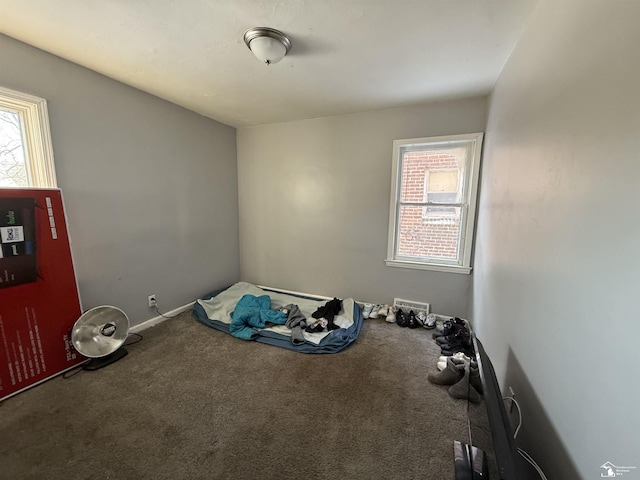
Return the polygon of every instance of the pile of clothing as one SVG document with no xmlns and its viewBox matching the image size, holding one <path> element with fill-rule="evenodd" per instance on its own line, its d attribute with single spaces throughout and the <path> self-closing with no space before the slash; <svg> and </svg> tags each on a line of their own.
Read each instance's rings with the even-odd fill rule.
<svg viewBox="0 0 640 480">
<path fill-rule="evenodd" d="M 233 336 L 246 340 L 252 340 L 257 334 L 257 329 L 263 329 L 270 325 L 284 325 L 291 329 L 291 340 L 294 345 L 299 345 L 305 342 L 303 331 L 310 332 L 321 332 L 325 330 L 329 331 L 341 328 L 333 322 L 335 318 L 342 310 L 342 301 L 336 297 L 317 309 L 312 315 L 313 320 L 308 320 L 302 313 L 297 305 L 289 304 L 277 309 L 272 309 L 270 296 L 265 295 L 257 296 L 246 294 L 237 302 L 234 310 L 231 314 L 231 322 L 229 326 L 229 331 Z"/>
</svg>

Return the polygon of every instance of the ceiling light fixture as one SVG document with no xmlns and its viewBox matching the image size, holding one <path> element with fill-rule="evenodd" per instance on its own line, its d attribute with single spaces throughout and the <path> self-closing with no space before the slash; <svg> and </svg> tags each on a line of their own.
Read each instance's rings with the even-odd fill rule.
<svg viewBox="0 0 640 480">
<path fill-rule="evenodd" d="M 285 34 L 275 29 L 264 27 L 255 27 L 246 31 L 244 35 L 244 40 L 247 46 L 258 59 L 268 65 L 277 63 L 291 50 L 291 41 Z"/>
</svg>

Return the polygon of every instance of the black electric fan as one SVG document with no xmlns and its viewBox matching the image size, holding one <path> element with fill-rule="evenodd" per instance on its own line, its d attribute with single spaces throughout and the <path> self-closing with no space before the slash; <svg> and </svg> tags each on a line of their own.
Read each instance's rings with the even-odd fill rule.
<svg viewBox="0 0 640 480">
<path fill-rule="evenodd" d="M 109 306 L 99 306 L 91 309 L 81 315 L 74 325 L 71 334 L 71 339 L 74 347 L 80 354 L 91 359 L 82 366 L 86 370 L 96 370 L 108 365 L 126 356 L 128 352 L 123 346 L 129 334 L 129 320 L 126 314 L 117 307 Z"/>
</svg>

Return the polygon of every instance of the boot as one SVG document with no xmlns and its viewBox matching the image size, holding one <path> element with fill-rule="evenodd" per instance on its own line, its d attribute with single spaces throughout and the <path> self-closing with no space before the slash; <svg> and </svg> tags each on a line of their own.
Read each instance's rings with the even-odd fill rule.
<svg viewBox="0 0 640 480">
<path fill-rule="evenodd" d="M 447 368 L 437 373 L 428 375 L 428 380 L 432 383 L 440 385 L 453 385 L 460 381 L 464 374 L 465 368 L 465 362 L 450 357 L 447 361 Z"/>
<path fill-rule="evenodd" d="M 467 399 L 473 403 L 479 403 L 481 400 L 480 394 L 476 391 L 474 387 L 470 385 L 470 378 L 469 371 L 465 367 L 463 376 L 458 382 L 449 388 L 449 393 L 453 398 L 467 400 Z"/>
</svg>

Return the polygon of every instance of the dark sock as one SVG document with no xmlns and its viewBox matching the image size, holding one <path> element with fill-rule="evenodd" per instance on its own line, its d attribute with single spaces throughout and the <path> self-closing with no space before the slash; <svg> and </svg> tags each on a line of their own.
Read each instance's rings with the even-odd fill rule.
<svg viewBox="0 0 640 480">
<path fill-rule="evenodd" d="M 305 331 L 310 333 L 321 332 L 325 329 L 324 328 L 321 324 L 318 324 L 314 326 L 309 326 L 305 328 Z"/>
<path fill-rule="evenodd" d="M 326 313 L 326 305 L 323 306 L 318 308 L 312 315 L 312 317 L 318 319 L 324 317 L 324 316 Z"/>
<path fill-rule="evenodd" d="M 334 297 L 334 299 L 328 302 L 323 306 L 318 308 L 312 315 L 312 317 L 317 319 L 321 318 L 325 318 L 332 323 L 335 315 L 339 314 L 342 308 L 342 301 Z"/>
</svg>

